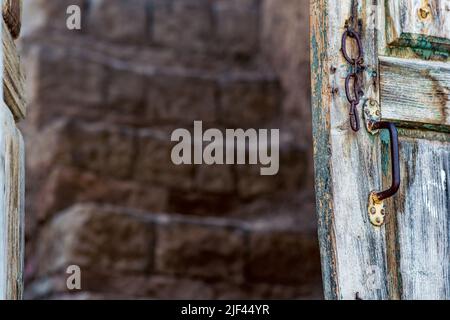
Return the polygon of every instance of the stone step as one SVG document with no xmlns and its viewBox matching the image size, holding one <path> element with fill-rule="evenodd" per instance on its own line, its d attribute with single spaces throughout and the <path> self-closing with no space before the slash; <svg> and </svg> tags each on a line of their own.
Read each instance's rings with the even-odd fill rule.
<svg viewBox="0 0 450 320">
<path fill-rule="evenodd" d="M 137 129 L 130 127 L 121 127 L 99 122 L 95 123 L 84 122 L 77 120 L 60 120 L 37 132 L 27 132 L 27 171 L 31 178 L 28 187 L 29 197 L 39 199 L 35 213 L 39 220 L 45 220 L 56 212 L 65 208 L 79 201 L 95 201 L 129 206 L 154 212 L 162 211 L 196 215 L 223 215 L 232 213 L 244 205 L 265 199 L 268 205 L 272 202 L 281 203 L 287 201 L 277 196 L 290 192 L 298 192 L 306 182 L 305 177 L 307 158 L 306 151 L 291 141 L 280 141 L 279 173 L 273 176 L 261 176 L 261 165 L 175 165 L 171 159 L 171 152 L 176 143 L 171 141 L 172 128 Z M 251 209 L 248 205 L 239 215 L 246 216 L 255 211 L 261 214 L 262 208 Z"/>
<path fill-rule="evenodd" d="M 279 118 L 282 104 L 282 93 L 278 80 L 272 73 L 260 70 L 226 69 L 208 70 L 185 66 L 166 66 L 158 61 L 137 61 L 129 62 L 119 59 L 112 59 L 94 52 L 73 51 L 57 46 L 39 46 L 28 52 L 27 57 L 29 75 L 28 79 L 30 111 L 29 122 L 36 127 L 42 127 L 56 118 L 66 116 L 88 120 L 102 119 L 106 122 L 142 127 L 155 125 L 190 124 L 195 120 L 199 120 L 232 126 L 247 127 L 259 127 L 270 123 Z"/>
<path fill-rule="evenodd" d="M 47 285 L 65 284 L 65 268 L 74 264 L 81 268 L 83 280 L 83 289 L 89 292 L 123 293 L 121 289 L 141 287 L 133 294 L 151 297 L 175 297 L 181 294 L 171 283 L 190 281 L 208 289 L 202 293 L 190 291 L 186 298 L 210 298 L 208 292 L 233 297 L 245 296 L 282 298 L 296 298 L 307 284 L 320 284 L 320 268 L 318 248 L 314 229 L 307 225 L 301 226 L 298 230 L 261 228 L 251 222 L 234 219 L 200 218 L 162 214 L 144 215 L 138 211 L 116 206 L 87 204 L 78 204 L 60 213 L 45 226 L 38 239 L 37 265 L 29 265 L 27 278 L 39 281 L 48 278 L 52 279 Z M 63 286 L 55 288 L 46 288 L 51 292 L 68 293 Z"/>
<path fill-rule="evenodd" d="M 197 279 L 183 278 L 171 276 L 152 276 L 146 277 L 85 273 L 89 287 L 81 291 L 68 292 L 65 278 L 60 276 L 42 277 L 28 284 L 25 294 L 25 300 L 115 300 L 141 299 L 186 300 L 242 300 L 265 299 L 271 300 L 286 299 L 319 300 L 323 299 L 323 290 L 320 281 L 303 285 L 282 285 L 254 283 L 250 284 L 234 284 L 227 282 L 214 282 Z"/>
<path fill-rule="evenodd" d="M 199 52 L 221 56 L 231 55 L 243 59 L 248 59 L 258 51 L 259 47 L 260 21 L 260 0 L 229 0 L 225 1 L 195 0 L 132 0 L 128 1 L 116 0 L 61 0 L 57 1 L 34 1 L 25 7 L 24 18 L 27 22 L 24 27 L 24 36 L 29 37 L 57 32 L 68 37 L 79 35 L 91 37 L 123 45 L 163 47 L 182 52 Z M 69 5 L 78 5 L 81 9 L 82 15 L 82 28 L 78 31 L 69 30 L 66 26 L 67 15 L 66 10 Z"/>
</svg>

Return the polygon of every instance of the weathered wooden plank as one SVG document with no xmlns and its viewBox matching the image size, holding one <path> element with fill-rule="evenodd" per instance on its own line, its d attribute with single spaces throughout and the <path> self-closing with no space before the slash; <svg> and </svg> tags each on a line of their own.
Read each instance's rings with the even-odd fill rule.
<svg viewBox="0 0 450 320">
<path fill-rule="evenodd" d="M 324 294 L 326 299 L 339 299 L 339 287 L 337 281 L 336 248 L 334 220 L 333 213 L 333 193 L 331 177 L 330 127 L 329 126 L 330 118 L 331 96 L 329 91 L 331 79 L 328 74 L 330 67 L 328 59 L 328 41 L 327 37 L 329 28 L 328 13 L 328 6 L 326 0 L 310 2 L 310 21 L 311 67 L 312 105 L 314 148 L 315 178 L 316 206 L 318 225 L 318 232 L 320 248 Z"/>
<path fill-rule="evenodd" d="M 367 202 L 370 191 L 381 189 L 381 161 L 379 140 L 372 137 L 362 130 L 358 133 L 352 132 L 349 126 L 349 106 L 344 93 L 344 80 L 349 71 L 349 67 L 340 53 L 340 44 L 345 22 L 350 16 L 353 1 L 321 0 L 311 2 L 311 34 L 313 117 L 315 166 L 319 238 L 321 249 L 325 294 L 327 299 L 384 299 L 389 298 L 385 249 L 385 228 L 376 228 L 371 225 L 367 216 Z M 377 73 L 378 65 L 376 30 L 376 10 L 371 1 L 360 1 L 356 10 L 363 23 L 363 43 L 365 50 L 365 60 L 368 67 L 364 74 L 366 98 L 378 99 Z"/>
<path fill-rule="evenodd" d="M 445 139 L 433 140 L 404 137 L 400 139 L 402 178 L 402 184 L 398 194 L 395 198 L 395 204 L 397 224 L 398 251 L 397 256 L 401 280 L 399 284 L 402 299 L 450 299 L 450 135 L 441 134 Z"/>
<path fill-rule="evenodd" d="M 386 34 L 388 43 L 392 45 L 399 45 L 419 47 L 426 49 L 433 47 L 437 49 L 446 50 L 450 49 L 450 0 L 388 0 L 386 4 L 387 10 L 387 30 Z"/>
<path fill-rule="evenodd" d="M 22 0 L 4 0 L 2 14 L 3 12 L 3 17 L 13 38 L 15 39 L 19 36 L 21 28 L 21 22 L 22 4 Z"/>
<path fill-rule="evenodd" d="M 23 69 L 20 62 L 20 58 L 13 40 L 6 27 L 5 21 L 3 22 L 2 35 L 3 41 L 4 71 L 3 87 L 4 89 L 4 100 L 13 113 L 17 121 L 24 118 L 26 114 L 25 85 L 25 77 Z"/>
<path fill-rule="evenodd" d="M 0 299 L 19 299 L 22 297 L 23 285 L 22 281 L 23 267 L 24 243 L 24 234 L 23 230 L 24 224 L 24 147 L 22 137 L 15 125 L 14 117 L 4 102 L 0 107 L 0 191 L 0 232 Z"/>
<path fill-rule="evenodd" d="M 22 280 L 23 270 L 24 246 L 24 148 L 22 136 L 16 127 L 14 117 L 11 111 L 3 101 L 0 105 L 0 211 L 0 299 L 18 299 L 22 298 L 23 284 Z M 4 67 L 7 59 L 4 46 L 2 46 L 0 52 L 0 81 L 5 78 L 6 74 Z M 5 38 L 5 33 L 1 29 L 0 34 L 4 43 Z M 0 87 L 0 96 L 3 96 L 3 91 L 4 87 Z M 1 23 L 0 28 L 5 30 L 5 25 Z M 4 2 L 0 0 L 0 6 Z M 7 35 L 10 36 L 8 31 Z"/>
<path fill-rule="evenodd" d="M 380 57 L 380 61 L 381 113 L 384 120 L 399 122 L 413 123 L 424 126 L 435 125 L 443 127 L 450 127 L 450 64 L 445 63 L 387 57 Z"/>
<path fill-rule="evenodd" d="M 431 31 L 424 29 L 422 34 L 416 34 L 400 33 L 400 27 L 392 28 L 392 23 L 401 19 L 400 11 L 393 9 L 393 5 L 400 9 L 401 1 L 386 1 L 386 5 L 378 5 L 379 28 L 381 32 L 378 33 L 379 45 L 379 52 L 380 56 L 391 55 L 403 58 L 398 60 L 391 58 L 380 57 L 381 89 L 381 101 L 382 117 L 386 120 L 394 120 L 404 125 L 448 132 L 448 126 L 439 124 L 445 122 L 445 117 L 435 111 L 444 109 L 435 107 L 438 96 L 442 108 L 444 99 L 449 100 L 445 95 L 445 90 L 439 90 L 425 95 L 425 103 L 417 97 L 418 92 L 410 87 L 418 88 L 417 79 L 422 81 L 429 69 L 436 71 L 436 66 L 441 67 L 448 72 L 449 64 L 442 63 L 446 61 L 450 62 L 448 47 L 448 38 L 439 38 Z M 399 259 L 402 253 L 402 247 L 405 243 L 400 244 L 399 233 L 399 228 L 405 229 L 405 225 L 398 221 L 397 207 L 407 192 L 405 182 L 408 178 L 406 173 L 405 160 L 401 163 L 402 173 L 402 184 L 399 193 L 387 202 L 387 211 L 394 213 L 387 217 L 386 229 L 389 278 L 389 285 L 392 298 L 413 298 L 409 294 L 410 286 L 405 286 L 402 282 L 402 278 L 415 275 L 414 269 L 418 270 L 412 263 L 408 269 L 406 261 Z M 442 141 L 442 136 L 449 138 L 444 134 L 433 131 L 415 130 L 408 130 L 399 128 L 400 135 L 407 136 L 416 139 L 423 139 L 424 135 L 429 140 Z M 397 65 L 396 61 L 402 61 L 402 70 L 397 70 L 396 79 L 387 80 L 383 68 L 383 60 L 392 61 Z M 388 169 L 390 158 L 388 143 L 388 139 L 383 139 L 383 164 Z M 449 12 L 448 5 L 438 7 L 437 16 L 443 16 L 448 21 Z M 422 239 L 423 235 L 415 233 L 413 238 L 415 243 L 421 242 L 426 243 L 429 239 Z M 426 164 L 429 159 L 416 156 L 416 161 L 422 162 L 422 166 L 433 166 L 433 162 Z M 384 182 L 389 184 L 390 178 L 389 169 L 383 170 Z M 439 190 L 428 189 L 426 198 L 432 199 L 438 196 L 432 193 Z M 424 71 L 415 70 L 420 74 L 412 75 L 416 67 L 416 63 L 420 63 Z M 414 11 L 403 8 L 403 14 L 412 15 Z M 425 192 L 420 185 L 414 185 L 418 190 L 408 192 Z M 385 98 L 385 90 L 390 92 L 389 103 Z M 400 153 L 404 158 L 408 157 L 401 146 Z M 426 118 L 430 118 L 435 119 L 434 123 L 427 123 Z M 434 106 L 434 110 L 427 114 L 425 110 Z M 409 73 L 409 80 L 400 79 Z M 416 251 L 416 255 L 422 254 L 426 258 L 426 253 Z M 403 99 L 405 95 L 412 100 L 407 102 Z M 449 32 L 450 28 L 447 27 L 440 32 Z M 423 88 L 419 88 L 420 95 L 424 95 Z M 399 90 L 399 80 L 404 90 Z M 428 87 L 432 80 L 425 80 Z M 430 1 L 431 5 L 435 7 L 436 2 Z M 436 64 L 430 60 L 442 61 Z M 408 104 L 402 106 L 398 108 L 399 103 Z M 395 114 L 398 109 L 402 110 L 399 114 Z M 442 264 L 448 267 L 448 261 Z M 408 60 L 411 64 L 403 65 Z M 422 121 L 420 116 L 426 116 Z M 404 89 L 410 92 L 405 94 Z M 430 281 L 429 285 L 436 284 Z M 442 82 L 442 74 L 439 78 Z M 418 112 L 413 108 L 419 108 Z M 431 103 L 426 101 L 432 99 Z"/>
</svg>

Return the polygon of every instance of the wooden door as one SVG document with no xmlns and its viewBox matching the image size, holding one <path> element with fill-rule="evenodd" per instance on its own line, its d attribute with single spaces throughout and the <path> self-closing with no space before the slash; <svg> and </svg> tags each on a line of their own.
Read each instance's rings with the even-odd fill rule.
<svg viewBox="0 0 450 320">
<path fill-rule="evenodd" d="M 450 299 L 450 27 L 450 0 L 311 0 L 311 52 L 314 146 L 318 221 L 325 295 L 329 299 Z M 357 133 L 349 128 L 349 104 L 346 98 L 344 80 L 353 67 L 344 59 L 341 49 L 345 23 L 352 15 L 356 19 L 364 52 L 365 69 L 360 72 L 363 95 L 356 110 L 362 127 Z M 370 222 L 369 195 L 373 190 L 387 189 L 391 181 L 391 169 L 390 140 L 387 132 L 371 133 L 364 127 L 366 110 L 375 110 L 379 121 L 394 123 L 399 133 L 400 188 L 392 198 L 384 200 L 385 210 L 384 223 L 377 227 Z M 357 54 L 356 41 L 348 39 L 348 54 Z"/>
<path fill-rule="evenodd" d="M 24 87 L 24 75 L 13 39 L 18 36 L 18 31 L 20 27 L 20 12 L 21 4 L 19 0 L 2 0 L 0 6 L 3 10 L 3 18 L 0 24 L 0 36 L 3 44 L 0 48 L 0 78 L 4 84 L 0 88 L 0 96 L 4 97 L 0 104 L 0 299 L 20 299 L 22 295 L 23 256 L 24 242 L 23 238 L 24 216 L 24 146 L 21 134 L 17 127 L 17 122 L 24 118 L 25 114 Z"/>
</svg>

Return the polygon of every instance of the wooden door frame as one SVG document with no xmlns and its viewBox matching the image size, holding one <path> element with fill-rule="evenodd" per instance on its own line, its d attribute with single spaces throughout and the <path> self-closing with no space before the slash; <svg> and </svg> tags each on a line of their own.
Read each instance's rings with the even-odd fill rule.
<svg viewBox="0 0 450 320">
<path fill-rule="evenodd" d="M 0 299 L 12 300 L 21 299 L 23 295 L 24 243 L 24 201 L 25 183 L 24 144 L 22 136 L 15 123 L 25 117 L 24 85 L 24 78 L 16 48 L 13 39 L 14 32 L 18 35 L 20 19 L 20 0 L 0 0 L 0 6 L 4 15 L 9 14 L 8 9 L 13 8 L 19 13 L 13 20 L 5 19 L 10 23 L 14 23 L 17 29 L 11 29 L 3 17 L 0 26 L 0 81 L 0 95 L 2 99 L 0 105 L 0 241 Z"/>
<path fill-rule="evenodd" d="M 386 230 L 389 225 L 378 228 L 371 225 L 367 216 L 367 201 L 371 190 L 380 190 L 386 178 L 382 171 L 381 158 L 382 144 L 378 136 L 372 136 L 365 130 L 361 113 L 362 105 L 358 106 L 361 128 L 357 134 L 351 130 L 348 122 L 349 105 L 345 97 L 344 80 L 349 71 L 349 67 L 341 53 L 341 40 L 346 20 L 350 17 L 354 4 L 363 28 L 364 59 L 368 68 L 364 73 L 364 98 L 379 101 L 378 82 L 377 9 L 372 0 L 318 0 L 311 2 L 310 13 L 312 96 L 312 102 L 316 196 L 319 240 L 321 255 L 324 290 L 326 299 L 386 299 L 398 297 L 396 290 L 395 277 L 389 273 L 391 260 L 387 252 Z"/>
</svg>

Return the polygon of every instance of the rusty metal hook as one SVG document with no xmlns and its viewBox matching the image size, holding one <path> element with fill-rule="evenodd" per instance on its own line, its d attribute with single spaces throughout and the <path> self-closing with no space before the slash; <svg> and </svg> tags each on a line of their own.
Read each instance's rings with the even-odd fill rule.
<svg viewBox="0 0 450 320">
<path fill-rule="evenodd" d="M 357 107 L 358 103 L 355 101 L 354 100 L 351 104 L 350 111 L 349 116 L 350 114 L 350 125 L 353 131 L 356 132 L 360 130 L 360 123 L 357 111 Z"/>
</svg>

